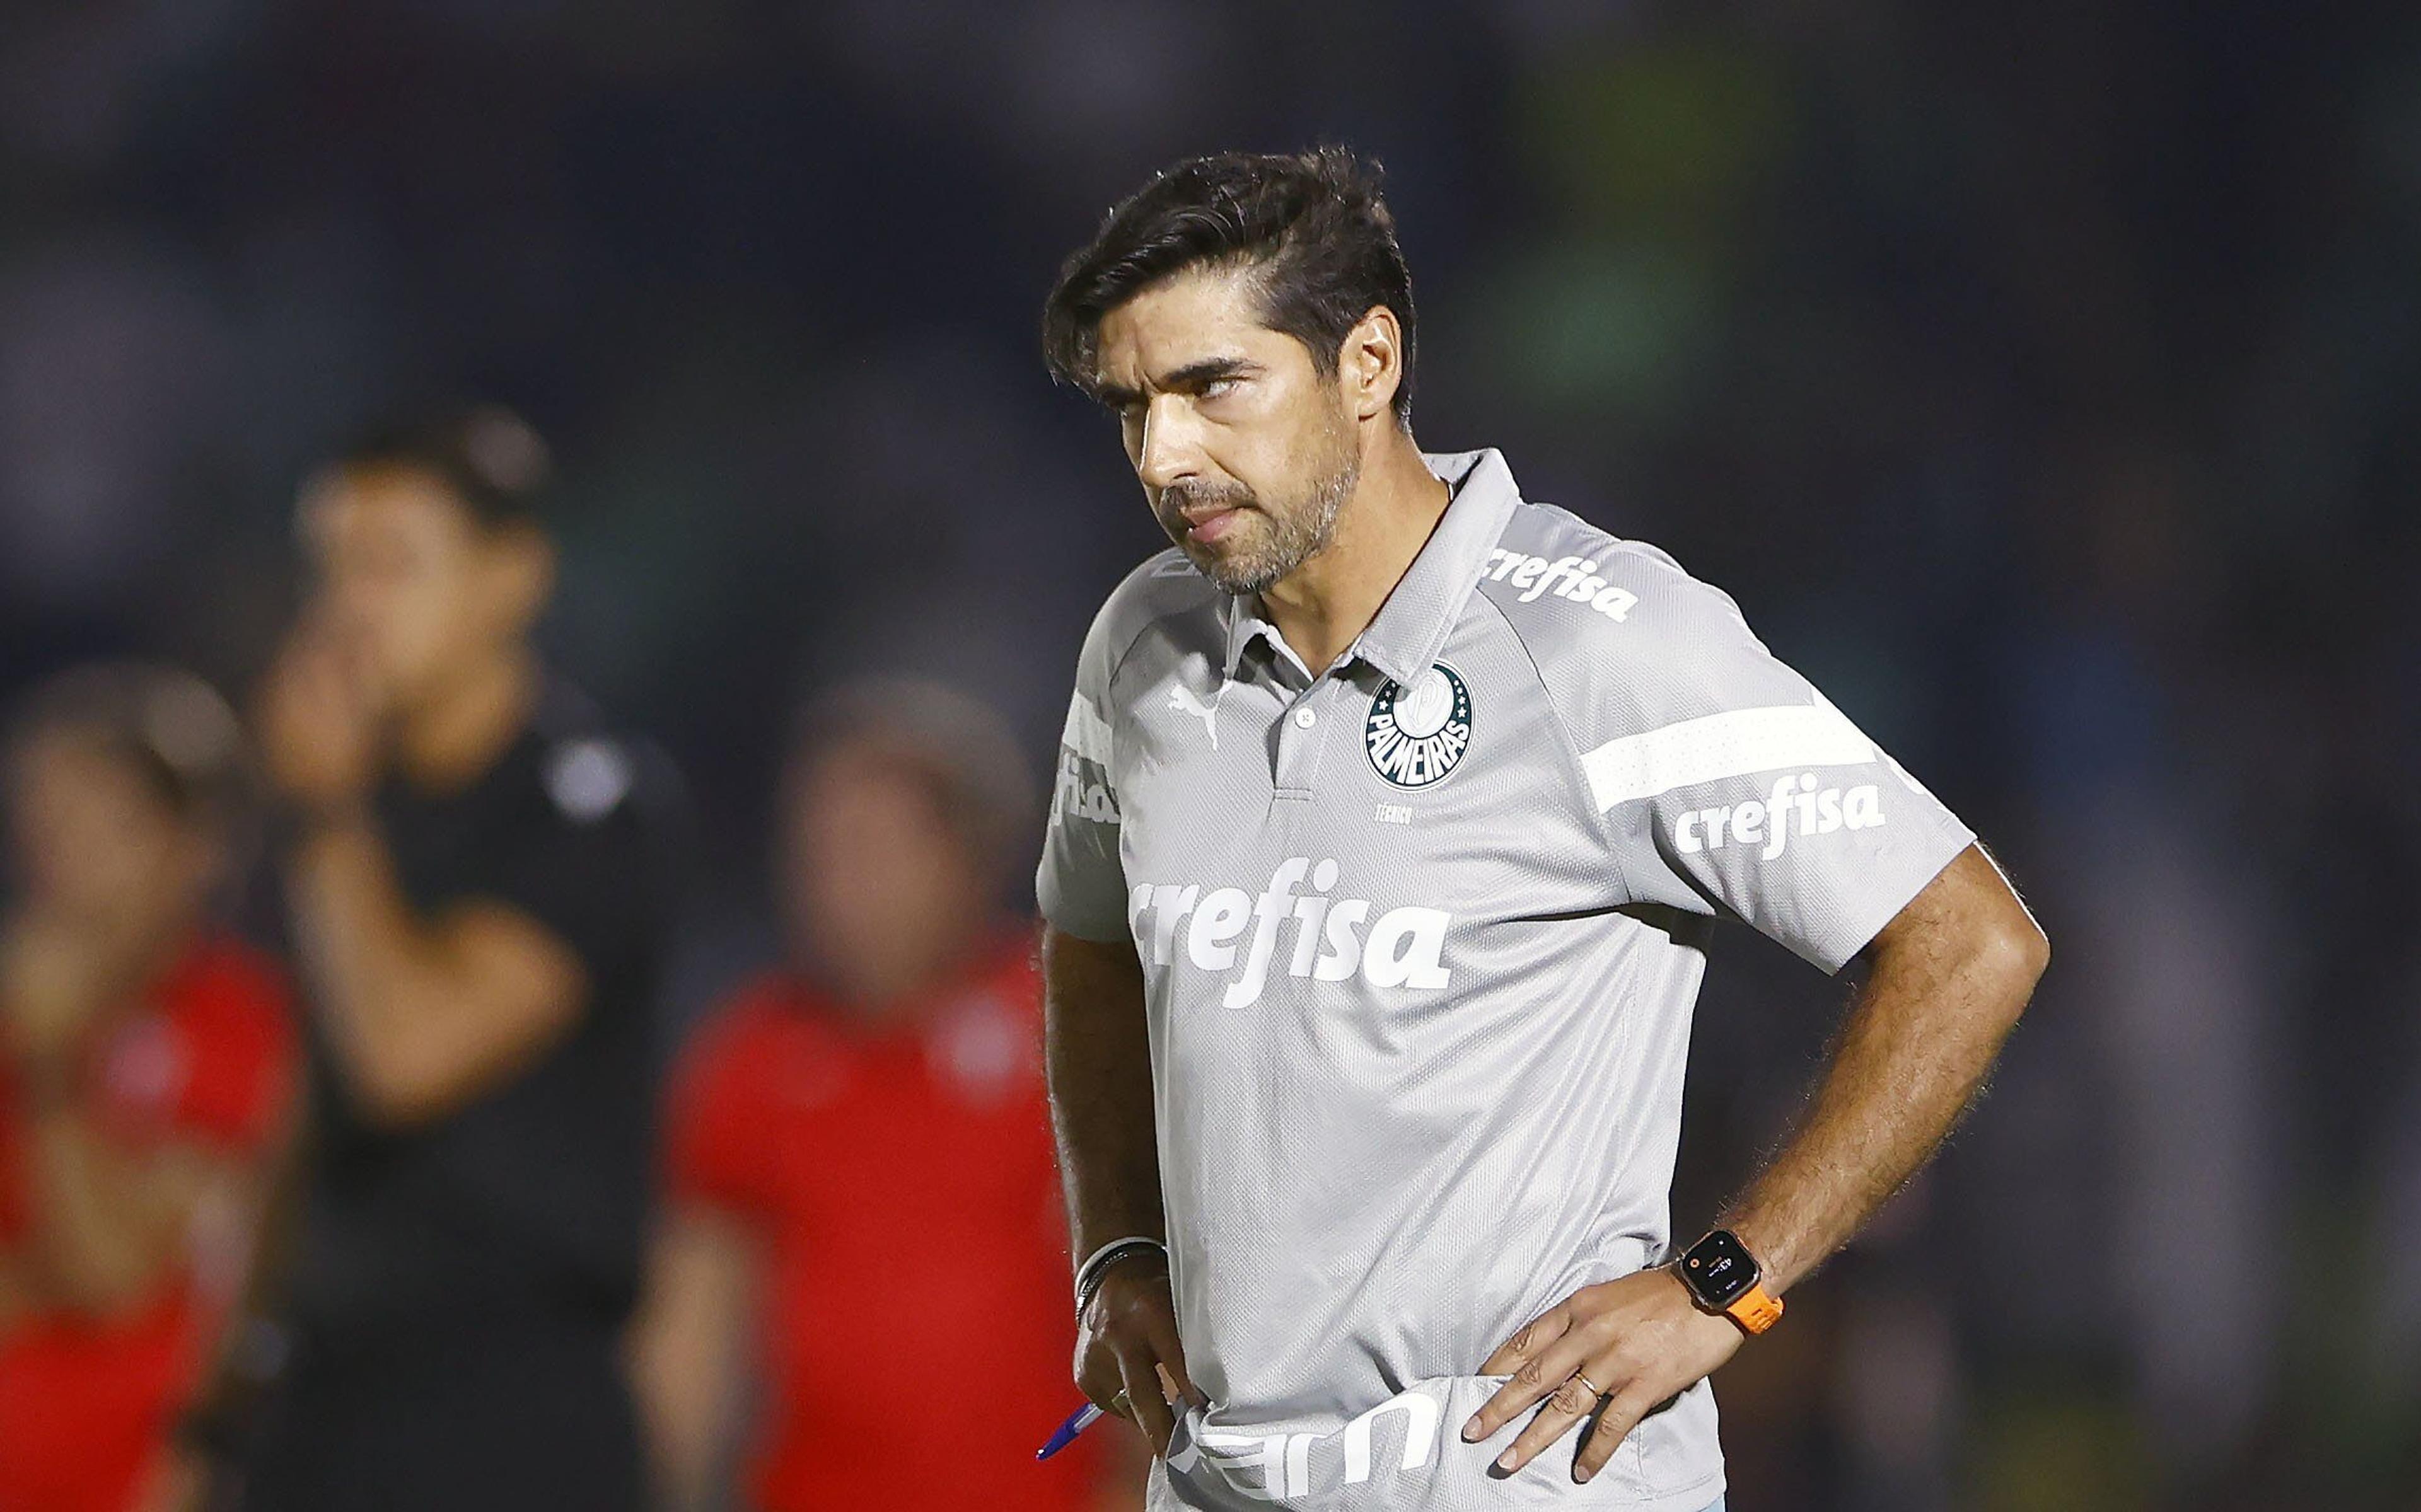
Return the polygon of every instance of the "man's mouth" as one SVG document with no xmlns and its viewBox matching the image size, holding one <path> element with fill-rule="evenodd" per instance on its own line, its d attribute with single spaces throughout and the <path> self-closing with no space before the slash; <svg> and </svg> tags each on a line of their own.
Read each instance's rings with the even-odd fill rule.
<svg viewBox="0 0 2421 1512">
<path fill-rule="evenodd" d="M 1243 507 L 1228 505 L 1187 508 L 1179 513 L 1185 524 L 1185 537 L 1190 542 L 1206 543 L 1217 540 L 1231 527 L 1234 519 Z"/>
<path fill-rule="evenodd" d="M 1195 491 L 1181 489 L 1164 498 L 1164 520 L 1171 535 L 1184 544 L 1206 544 L 1216 541 L 1234 528 L 1238 516 L 1251 507 L 1251 500 L 1240 491 Z"/>
</svg>

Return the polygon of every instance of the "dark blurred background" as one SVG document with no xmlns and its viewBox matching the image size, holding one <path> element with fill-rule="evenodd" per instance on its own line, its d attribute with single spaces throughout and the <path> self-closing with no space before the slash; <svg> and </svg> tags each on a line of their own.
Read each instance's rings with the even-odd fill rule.
<svg viewBox="0 0 2421 1512">
<path fill-rule="evenodd" d="M 2059 957 L 1985 1104 L 1943 1161 L 1723 1379 L 1734 1508 L 2421 1507 L 2421 610 L 2406 585 L 2421 551 L 2421 14 L 2409 6 L 2161 0 L 1940 8 L 1891 0 L 1376 5 L 482 0 L 11 0 L 0 8 L 0 697 L 72 661 L 132 652 L 185 662 L 239 694 L 262 668 L 293 599 L 292 497 L 306 468 L 395 406 L 443 394 L 505 399 L 537 422 L 562 461 L 566 583 L 549 636 L 561 665 L 684 768 L 703 823 L 708 876 L 675 1013 L 693 1012 L 772 950 L 761 842 L 787 721 L 808 691 L 864 669 L 932 673 L 1002 705 L 1044 772 L 1084 625 L 1121 572 L 1160 542 L 1105 417 L 1045 380 L 1033 333 L 1056 261 L 1155 166 L 1195 151 L 1342 140 L 1382 159 L 1422 307 L 1415 430 L 1429 450 L 1501 446 L 1527 492 L 1670 550 L 1986 835 L 2040 911 Z M 1820 1055 L 1840 990 L 1734 929 L 1701 1004 L 1677 1228 L 1701 1222 L 1780 1131 Z"/>
</svg>

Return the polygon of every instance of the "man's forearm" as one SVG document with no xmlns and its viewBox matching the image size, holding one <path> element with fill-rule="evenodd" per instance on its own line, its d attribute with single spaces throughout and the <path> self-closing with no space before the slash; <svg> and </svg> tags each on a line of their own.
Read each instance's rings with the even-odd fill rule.
<svg viewBox="0 0 2421 1512">
<path fill-rule="evenodd" d="M 692 1512 L 716 1505 L 715 1483 L 740 1411 L 746 1349 L 758 1315 L 762 1261 L 755 1236 L 739 1217 L 701 1205 L 677 1205 L 650 1246 L 646 1290 L 630 1330 L 629 1355 L 636 1395 L 656 1451 L 662 1502 L 667 1512 Z"/>
<path fill-rule="evenodd" d="M 1786 1291 L 1848 1241 L 1884 1202 L 1924 1164 L 1968 1108 L 2048 959 L 2048 945 L 1979 851 L 1969 851 L 1944 875 L 1954 883 L 1929 915 L 1904 920 L 1873 950 L 1871 973 L 1853 1000 L 1830 1063 L 1799 1130 L 1727 1216 L 1726 1223 L 1758 1259 L 1771 1290 Z"/>
<path fill-rule="evenodd" d="M 328 824 L 301 842 L 290 862 L 290 885 L 299 937 L 315 1003 L 330 1024 L 335 1051 L 356 1080 L 378 1081 L 408 1055 L 415 984 L 435 975 L 424 959 L 430 948 L 401 893 L 383 837 L 366 818 Z M 443 993 L 421 993 L 435 1003 Z"/>
<path fill-rule="evenodd" d="M 1149 1049 L 1140 967 L 1130 946 L 1094 943 L 1046 928 L 1043 941 L 1046 1059 L 1053 1120 L 1069 1215 L 1071 1248 L 1078 1262 L 1102 1242 L 1127 1236 L 1164 1236 Z"/>
<path fill-rule="evenodd" d="M 166 1169 L 167 1155 L 132 1156 L 117 1151 L 73 1108 L 59 1108 L 37 1116 L 29 1144 L 39 1204 L 32 1246 L 50 1295 L 72 1306 L 104 1312 L 138 1296 L 154 1284 L 177 1252 L 185 1216 L 199 1182 L 195 1172 Z"/>
<path fill-rule="evenodd" d="M 366 818 L 330 824 L 299 845 L 289 865 L 303 964 L 336 1061 L 363 1112 L 390 1126 L 413 1126 L 444 1115 L 531 1063 L 572 1027 L 588 999 L 587 964 L 562 938 L 510 903 L 488 898 L 458 899 L 426 919 L 414 912 L 399 883 L 386 841 Z"/>
</svg>

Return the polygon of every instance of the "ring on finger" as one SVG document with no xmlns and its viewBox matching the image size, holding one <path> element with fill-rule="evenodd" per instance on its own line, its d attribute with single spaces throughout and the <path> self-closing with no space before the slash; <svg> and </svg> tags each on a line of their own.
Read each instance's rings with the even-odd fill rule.
<svg viewBox="0 0 2421 1512">
<path fill-rule="evenodd" d="M 1129 1395 L 1125 1388 L 1120 1388 L 1110 1400 L 1109 1410 L 1116 1414 L 1126 1415 L 1130 1410 Z"/>
<path fill-rule="evenodd" d="M 1598 1386 L 1583 1372 L 1576 1369 L 1571 1379 L 1579 1382 L 1588 1393 L 1592 1399 L 1601 1399 L 1609 1394 Z"/>
</svg>

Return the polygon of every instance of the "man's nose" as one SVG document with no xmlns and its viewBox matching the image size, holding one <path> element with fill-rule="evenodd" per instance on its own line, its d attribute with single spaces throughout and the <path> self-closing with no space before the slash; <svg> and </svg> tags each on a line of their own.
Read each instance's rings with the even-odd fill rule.
<svg viewBox="0 0 2421 1512">
<path fill-rule="evenodd" d="M 1201 474 L 1201 453 L 1178 396 L 1163 396 L 1150 402 L 1145 413 L 1135 464 L 1140 480 L 1155 494 L 1175 484 Z"/>
</svg>

